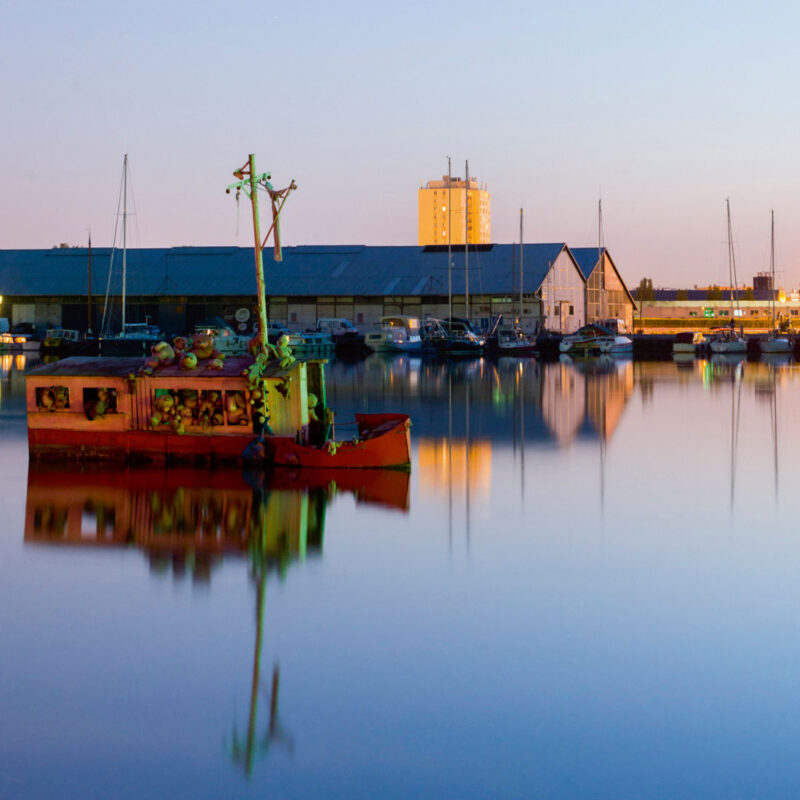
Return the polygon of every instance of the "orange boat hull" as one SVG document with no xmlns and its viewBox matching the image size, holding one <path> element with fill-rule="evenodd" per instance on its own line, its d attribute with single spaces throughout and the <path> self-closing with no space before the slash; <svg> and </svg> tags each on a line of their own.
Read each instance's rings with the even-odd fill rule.
<svg viewBox="0 0 800 800">
<path fill-rule="evenodd" d="M 90 435 L 85 431 L 29 428 L 29 445 L 33 459 L 141 460 L 145 461 L 240 462 L 245 448 L 252 439 L 245 435 L 179 435 L 173 432 L 151 431 L 93 431 Z M 356 415 L 360 435 L 354 440 L 320 448 L 298 444 L 290 437 L 265 437 L 265 461 L 282 466 L 320 468 L 407 468 L 410 464 L 410 421 L 407 415 L 397 414 Z"/>
<path fill-rule="evenodd" d="M 271 448 L 270 459 L 276 465 L 298 467 L 329 468 L 408 468 L 410 464 L 410 418 L 403 414 L 356 414 L 356 420 L 359 432 L 357 439 L 338 443 L 320 448 L 298 444 L 289 437 L 275 437 L 267 440 L 267 445 Z"/>
</svg>

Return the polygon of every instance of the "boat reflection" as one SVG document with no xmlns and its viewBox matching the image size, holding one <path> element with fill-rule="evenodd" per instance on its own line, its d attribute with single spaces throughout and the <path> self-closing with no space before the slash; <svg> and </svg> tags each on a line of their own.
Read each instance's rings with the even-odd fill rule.
<svg viewBox="0 0 800 800">
<path fill-rule="evenodd" d="M 274 664 L 270 684 L 269 718 L 264 734 L 258 734 L 258 697 L 262 687 L 261 658 L 264 629 L 267 576 L 276 571 L 282 578 L 291 562 L 304 560 L 309 554 L 321 555 L 327 504 L 338 494 L 352 493 L 358 502 L 375 504 L 405 512 L 409 509 L 409 472 L 382 470 L 286 470 L 245 473 L 238 470 L 216 470 L 132 468 L 115 472 L 95 466 L 75 472 L 38 464 L 29 466 L 24 541 L 31 544 L 98 547 L 134 546 L 147 553 L 152 570 L 163 573 L 171 563 L 173 575 L 180 578 L 189 567 L 195 580 L 208 581 L 212 566 L 228 554 L 246 556 L 256 592 L 256 627 L 247 727 L 240 733 L 235 724 L 228 747 L 232 760 L 250 776 L 257 756 L 264 756 L 276 743 L 293 752 L 293 738 L 281 725 L 278 714 L 279 666 Z"/>
</svg>

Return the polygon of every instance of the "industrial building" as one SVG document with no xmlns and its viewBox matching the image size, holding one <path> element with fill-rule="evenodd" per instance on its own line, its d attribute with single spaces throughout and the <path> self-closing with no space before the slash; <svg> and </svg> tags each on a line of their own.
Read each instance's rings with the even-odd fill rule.
<svg viewBox="0 0 800 800">
<path fill-rule="evenodd" d="M 466 181 L 456 177 L 443 176 L 442 180 L 430 181 L 418 190 L 418 244 L 422 246 L 431 245 L 464 245 L 468 226 L 470 244 L 489 244 L 491 240 L 491 198 L 487 186 L 470 177 L 468 188 Z M 469 215 L 468 220 L 464 217 L 468 206 Z"/>
<path fill-rule="evenodd" d="M 285 248 L 282 263 L 265 258 L 269 318 L 299 330 L 314 326 L 319 317 L 346 317 L 366 331 L 383 315 L 395 313 L 444 318 L 449 314 L 448 289 L 451 285 L 453 314 L 487 321 L 502 313 L 507 318 L 520 318 L 522 327 L 531 332 L 539 327 L 568 334 L 586 322 L 586 279 L 570 248 L 565 243 L 525 244 L 520 255 L 520 246 L 495 244 L 453 247 L 449 275 L 446 246 L 302 246 Z M 256 289 L 252 248 L 222 247 L 180 247 L 126 251 L 126 321 L 155 323 L 167 334 L 184 333 L 205 317 L 220 316 L 240 331 L 253 330 Z M 120 330 L 121 252 L 108 249 L 91 250 L 91 301 L 88 296 L 89 254 L 86 248 L 60 248 L 48 250 L 0 250 L 0 316 L 17 322 L 33 322 L 39 330 L 56 327 L 99 330 L 108 287 L 111 330 Z M 605 307 L 613 310 L 615 301 L 607 300 Z"/>
</svg>

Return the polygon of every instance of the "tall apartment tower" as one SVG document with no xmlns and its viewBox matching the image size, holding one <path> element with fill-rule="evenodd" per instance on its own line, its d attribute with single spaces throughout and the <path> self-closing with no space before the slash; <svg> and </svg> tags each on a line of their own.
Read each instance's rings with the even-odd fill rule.
<svg viewBox="0 0 800 800">
<path fill-rule="evenodd" d="M 418 190 L 418 245 L 448 245 L 448 224 L 453 224 L 449 243 L 456 245 L 465 243 L 466 223 L 465 216 L 467 188 L 465 180 L 453 176 L 451 184 L 448 188 L 448 176 L 444 175 L 442 180 L 430 181 Z M 491 240 L 491 213 L 490 194 L 485 185 L 470 177 L 469 186 L 469 244 L 488 244 Z M 448 197 L 452 203 L 452 209 L 448 213 Z"/>
</svg>

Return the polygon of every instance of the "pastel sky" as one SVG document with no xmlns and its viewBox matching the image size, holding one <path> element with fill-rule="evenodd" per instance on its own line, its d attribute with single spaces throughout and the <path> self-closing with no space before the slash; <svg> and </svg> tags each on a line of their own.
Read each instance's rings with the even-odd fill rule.
<svg viewBox="0 0 800 800">
<path fill-rule="evenodd" d="M 84 243 L 89 226 L 96 245 L 111 243 L 123 154 L 129 152 L 136 213 L 130 236 L 135 246 L 251 244 L 248 212 L 243 204 L 238 222 L 235 202 L 223 189 L 250 151 L 281 187 L 294 178 L 300 188 L 286 207 L 285 244 L 415 244 L 418 185 L 446 172 L 446 155 L 454 157 L 454 174 L 463 174 L 463 160 L 492 193 L 494 242 L 516 241 L 519 207 L 525 207 L 525 241 L 563 241 L 582 247 L 597 243 L 597 199 L 603 198 L 605 241 L 630 286 L 649 275 L 657 286 L 679 286 L 728 281 L 724 198 L 730 196 L 740 282 L 769 267 L 769 208 L 775 208 L 779 283 L 791 288 L 800 284 L 800 121 L 797 37 L 800 7 L 793 3 L 512 2 L 316 2 L 260 0 L 141 2 L 0 0 L 0 248 L 33 248 Z"/>
</svg>

